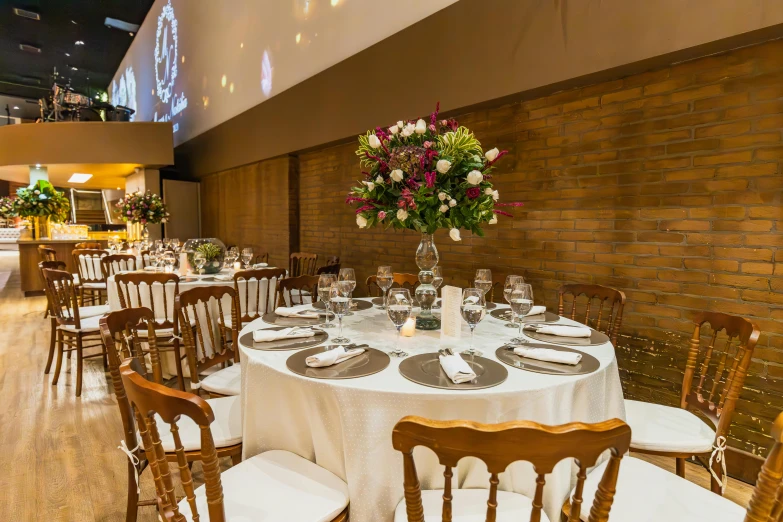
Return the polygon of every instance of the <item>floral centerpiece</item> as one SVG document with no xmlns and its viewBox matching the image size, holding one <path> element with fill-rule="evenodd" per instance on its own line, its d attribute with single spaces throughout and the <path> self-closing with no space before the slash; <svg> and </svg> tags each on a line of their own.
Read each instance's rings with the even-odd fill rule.
<svg viewBox="0 0 783 522">
<path fill-rule="evenodd" d="M 9 197 L 2 197 L 0 200 L 0 219 L 9 220 L 18 216 L 18 213 L 15 207 L 14 200 Z"/>
<path fill-rule="evenodd" d="M 212 274 L 220 272 L 223 266 L 226 249 L 224 244 L 219 240 L 215 238 L 197 238 L 186 241 L 182 248 L 182 252 L 186 253 L 189 265 L 195 270 L 197 266 L 195 259 L 195 254 L 201 254 L 204 259 L 204 264 L 200 271 L 202 274 Z"/>
<path fill-rule="evenodd" d="M 138 191 L 134 193 L 126 194 L 116 205 L 120 212 L 120 218 L 125 222 L 144 225 L 165 223 L 169 217 L 169 213 L 165 205 L 160 196 L 149 191 L 145 193 Z"/>
<path fill-rule="evenodd" d="M 70 203 L 64 193 L 57 191 L 48 181 L 40 180 L 35 184 L 17 190 L 17 196 L 14 200 L 13 205 L 14 212 L 24 218 L 28 218 L 33 222 L 36 238 L 49 237 L 49 221 L 60 223 L 68 220 L 70 212 Z"/>
</svg>

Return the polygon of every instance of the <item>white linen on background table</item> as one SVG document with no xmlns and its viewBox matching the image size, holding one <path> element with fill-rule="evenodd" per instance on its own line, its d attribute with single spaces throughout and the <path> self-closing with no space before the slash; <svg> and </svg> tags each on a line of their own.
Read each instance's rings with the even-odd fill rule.
<svg viewBox="0 0 783 522">
<path fill-rule="evenodd" d="M 351 519 L 355 522 L 392 522 L 397 503 L 403 498 L 403 471 L 401 454 L 393 449 L 391 441 L 392 428 L 405 415 L 417 415 L 440 420 L 463 419 L 489 423 L 526 419 L 552 425 L 575 421 L 592 422 L 625 417 L 622 391 L 613 347 L 609 342 L 600 346 L 579 348 L 600 360 L 600 369 L 589 375 L 568 377 L 539 374 L 507 367 L 508 379 L 500 385 L 489 389 L 457 392 L 426 387 L 407 380 L 397 370 L 402 359 L 392 358 L 389 367 L 377 374 L 357 379 L 333 380 L 311 379 L 294 374 L 287 369 L 286 360 L 296 351 L 261 351 L 241 344 L 243 423 L 243 457 L 247 458 L 272 449 L 288 450 L 309 459 L 345 480 L 349 488 L 351 500 Z M 388 351 L 394 347 L 395 331 L 383 312 L 374 308 L 344 318 L 344 334 L 354 343 L 368 343 L 372 347 Z M 546 479 L 544 507 L 551 520 L 558 520 L 561 507 L 575 480 L 571 461 L 562 461 Z M 488 316 L 475 330 L 475 345 L 489 358 L 495 360 L 494 351 L 517 333 L 504 327 L 505 322 Z M 514 463 L 500 478 L 500 489 L 534 496 L 535 476 L 529 463 Z M 454 475 L 454 488 L 489 488 L 489 477 L 484 464 L 473 458 L 462 459 Z M 415 452 L 416 463 L 423 489 L 443 488 L 443 469 L 432 452 L 419 447 Z M 439 332 L 417 331 L 413 338 L 401 338 L 401 347 L 413 354 L 435 352 L 439 345 Z M 465 325 L 463 339 L 456 342 L 460 350 L 468 347 L 469 335 Z M 264 323 L 259 319 L 247 326 L 242 333 L 261 327 Z M 560 319 L 565 324 L 576 324 L 568 319 Z"/>
</svg>

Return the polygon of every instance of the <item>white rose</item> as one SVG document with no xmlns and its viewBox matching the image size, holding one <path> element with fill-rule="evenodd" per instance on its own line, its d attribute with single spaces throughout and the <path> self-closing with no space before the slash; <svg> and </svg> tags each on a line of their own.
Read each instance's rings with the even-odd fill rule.
<svg viewBox="0 0 783 522">
<path fill-rule="evenodd" d="M 479 170 L 474 170 L 467 174 L 467 182 L 472 185 L 476 185 L 480 184 L 483 179 L 483 175 Z"/>
<path fill-rule="evenodd" d="M 441 191 L 438 195 L 439 200 L 442 201 L 443 201 L 448 197 L 446 193 L 442 192 Z"/>
<path fill-rule="evenodd" d="M 368 191 L 372 192 L 374 190 L 375 186 L 376 185 L 372 182 L 369 182 L 365 181 L 364 183 L 367 187 Z"/>
<path fill-rule="evenodd" d="M 443 213 L 447 212 L 449 208 L 447 205 L 444 204 L 440 206 L 439 209 L 440 212 Z"/>
<path fill-rule="evenodd" d="M 496 148 L 495 148 L 488 150 L 485 154 L 485 158 L 490 162 L 494 161 L 497 157 L 500 151 Z"/>
<path fill-rule="evenodd" d="M 452 199 L 449 202 L 449 206 L 451 207 L 455 207 L 457 204 L 456 200 Z"/>
<path fill-rule="evenodd" d="M 377 184 L 383 184 L 384 182 L 384 181 L 383 177 L 379 175 L 379 176 L 376 177 L 375 182 Z"/>
<path fill-rule="evenodd" d="M 402 181 L 404 175 L 403 171 L 399 169 L 396 169 L 391 172 L 390 176 L 393 181 L 398 182 Z"/>
<path fill-rule="evenodd" d="M 366 227 L 368 222 L 366 218 L 360 214 L 356 216 L 356 221 L 359 228 L 364 228 Z"/>
<path fill-rule="evenodd" d="M 439 173 L 443 174 L 447 173 L 450 168 L 452 164 L 450 161 L 443 159 L 442 160 L 438 160 L 436 164 L 436 169 Z"/>
<path fill-rule="evenodd" d="M 369 145 L 374 149 L 378 149 L 381 145 L 381 143 L 379 139 L 375 134 L 369 136 L 368 141 Z"/>
<path fill-rule="evenodd" d="M 404 121 L 399 121 L 395 124 L 400 128 L 402 128 L 406 125 L 402 122 Z"/>
<path fill-rule="evenodd" d="M 401 132 L 403 136 L 407 137 L 413 134 L 415 128 L 414 124 L 410 123 L 407 123 Z"/>
<path fill-rule="evenodd" d="M 460 231 L 456 228 L 452 228 L 449 233 L 450 238 L 454 241 L 461 241 Z"/>
<path fill-rule="evenodd" d="M 493 191 L 493 189 L 489 187 L 486 187 L 484 193 L 486 195 L 492 195 Z"/>
<path fill-rule="evenodd" d="M 495 191 L 492 191 L 492 196 L 494 201 L 498 201 L 499 199 L 499 193 L 497 190 L 493 190 Z"/>
<path fill-rule="evenodd" d="M 402 209 L 398 209 L 396 216 L 398 220 L 402 221 L 406 220 L 408 216 L 408 212 L 406 210 Z"/>
<path fill-rule="evenodd" d="M 493 217 L 489 220 L 489 224 L 496 224 L 498 220 L 497 219 L 497 215 L 493 215 Z"/>
<path fill-rule="evenodd" d="M 391 134 L 396 135 L 399 131 L 399 126 L 395 125 L 394 125 L 390 127 L 389 128 L 389 132 L 390 130 Z"/>
<path fill-rule="evenodd" d="M 415 132 L 418 134 L 423 134 L 427 131 L 427 126 L 426 122 L 422 119 L 418 119 L 415 125 Z"/>
</svg>

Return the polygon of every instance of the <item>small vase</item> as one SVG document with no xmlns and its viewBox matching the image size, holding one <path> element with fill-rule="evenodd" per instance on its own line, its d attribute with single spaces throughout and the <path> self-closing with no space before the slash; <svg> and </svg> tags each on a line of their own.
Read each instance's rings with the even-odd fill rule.
<svg viewBox="0 0 783 522">
<path fill-rule="evenodd" d="M 438 250 L 435 246 L 433 236 L 429 234 L 423 234 L 416 253 L 416 263 L 420 270 L 418 277 L 421 284 L 418 287 L 415 292 L 416 298 L 421 307 L 421 311 L 416 320 L 416 328 L 420 330 L 435 330 L 440 328 L 440 320 L 432 314 L 432 308 L 437 296 L 437 289 L 431 284 L 434 278 L 432 270 L 437 264 L 439 260 Z"/>
</svg>

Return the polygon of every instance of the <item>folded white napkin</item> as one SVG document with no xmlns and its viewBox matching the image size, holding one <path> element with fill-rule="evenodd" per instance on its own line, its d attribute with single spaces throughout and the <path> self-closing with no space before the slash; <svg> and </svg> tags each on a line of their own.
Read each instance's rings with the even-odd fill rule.
<svg viewBox="0 0 783 522">
<path fill-rule="evenodd" d="M 255 330 L 253 333 L 253 338 L 254 342 L 268 342 L 286 339 L 292 339 L 310 337 L 314 336 L 315 332 L 311 329 L 307 328 L 286 328 L 281 330 L 265 329 Z"/>
<path fill-rule="evenodd" d="M 544 334 L 566 337 L 587 338 L 591 337 L 591 329 L 587 327 L 583 326 L 550 325 L 540 325 L 535 329 L 537 333 Z"/>
<path fill-rule="evenodd" d="M 232 281 L 233 279 L 233 277 L 229 275 L 225 275 L 219 274 L 214 276 L 214 279 L 220 281 Z"/>
<path fill-rule="evenodd" d="M 538 305 L 534 306 L 532 306 L 530 310 L 526 315 L 525 313 L 525 317 L 527 317 L 535 315 L 544 314 L 546 311 L 546 306 Z"/>
<path fill-rule="evenodd" d="M 458 384 L 471 381 L 476 378 L 476 374 L 472 370 L 465 360 L 458 354 L 452 355 L 440 355 L 439 358 L 441 366 L 449 378 L 456 384 Z"/>
<path fill-rule="evenodd" d="M 275 314 L 282 317 L 305 318 L 312 318 L 317 319 L 319 316 L 319 312 L 316 310 L 307 311 L 304 314 L 305 310 L 298 307 L 279 307 L 275 309 Z"/>
<path fill-rule="evenodd" d="M 346 351 L 343 346 L 339 346 L 333 349 L 310 356 L 306 358 L 306 366 L 315 368 L 331 366 L 361 354 L 366 350 L 362 348 L 355 348 Z"/>
<path fill-rule="evenodd" d="M 146 271 L 156 271 L 157 269 L 157 267 L 149 266 L 145 266 L 144 269 Z"/>
<path fill-rule="evenodd" d="M 253 265 L 253 268 L 256 269 L 268 267 L 268 263 L 257 263 Z"/>
<path fill-rule="evenodd" d="M 544 348 L 530 348 L 521 346 L 513 348 L 514 353 L 520 356 L 538 360 L 564 364 L 575 365 L 579 363 L 582 357 L 581 354 L 574 352 L 567 352 Z"/>
</svg>

